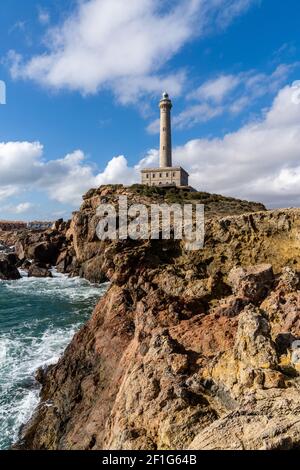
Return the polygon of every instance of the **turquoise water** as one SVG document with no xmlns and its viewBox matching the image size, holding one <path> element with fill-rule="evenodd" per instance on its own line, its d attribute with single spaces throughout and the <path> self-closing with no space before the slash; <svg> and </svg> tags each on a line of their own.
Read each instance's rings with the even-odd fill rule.
<svg viewBox="0 0 300 470">
<path fill-rule="evenodd" d="M 108 285 L 96 286 L 78 278 L 68 278 L 54 272 L 54 279 L 40 279 L 23 277 L 20 281 L 0 282 L 0 449 L 7 449 L 17 439 L 20 426 L 28 421 L 39 400 L 39 386 L 34 379 L 35 371 L 41 366 L 56 363 L 77 330 L 89 318 L 94 306 L 106 289 Z"/>
</svg>

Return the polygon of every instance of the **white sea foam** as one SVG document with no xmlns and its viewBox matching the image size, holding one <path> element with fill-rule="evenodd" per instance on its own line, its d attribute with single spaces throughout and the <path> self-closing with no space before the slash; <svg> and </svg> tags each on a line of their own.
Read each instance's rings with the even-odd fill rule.
<svg viewBox="0 0 300 470">
<path fill-rule="evenodd" d="M 56 363 L 76 332 L 92 311 L 93 306 L 107 288 L 107 285 L 93 285 L 79 278 L 69 278 L 53 270 L 53 278 L 41 279 L 24 277 L 18 281 L 5 282 L 0 285 L 0 420 L 1 424 L 0 443 L 0 449 L 6 448 L 18 439 L 18 433 L 21 425 L 27 422 L 39 400 L 39 386 L 34 378 L 36 370 L 40 367 Z M 3 299 L 8 301 L 3 305 Z"/>
<path fill-rule="evenodd" d="M 7 340 L 3 338 L 4 339 L 0 339 L 0 365 L 5 361 L 7 352 Z"/>
<path fill-rule="evenodd" d="M 10 340 L 6 338 L 6 343 L 5 356 L 1 362 L 0 369 L 2 393 L 6 396 L 11 394 L 14 399 L 12 402 L 5 399 L 0 405 L 0 418 L 2 434 L 14 441 L 18 438 L 18 433 L 20 426 L 26 422 L 30 417 L 39 400 L 39 389 L 38 385 L 34 380 L 34 376 L 36 371 L 39 367 L 48 365 L 55 364 L 79 327 L 79 323 L 73 327 L 68 329 L 58 329 L 52 328 L 46 331 L 40 339 L 27 337 L 28 345 L 24 338 L 18 340 Z"/>
<path fill-rule="evenodd" d="M 28 277 L 28 273 L 27 271 L 20 268 L 18 270 L 21 276 L 24 277 Z"/>
</svg>

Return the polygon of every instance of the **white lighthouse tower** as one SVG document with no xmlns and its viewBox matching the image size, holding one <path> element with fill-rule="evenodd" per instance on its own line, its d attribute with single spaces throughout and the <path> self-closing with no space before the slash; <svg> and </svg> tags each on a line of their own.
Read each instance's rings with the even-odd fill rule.
<svg viewBox="0 0 300 470">
<path fill-rule="evenodd" d="M 189 175 L 182 167 L 172 167 L 172 143 L 171 120 L 171 110 L 173 106 L 168 94 L 169 93 L 164 92 L 159 103 L 160 113 L 160 168 L 149 168 L 141 170 L 142 180 L 142 184 L 150 186 L 168 186 L 187 187 Z"/>
<path fill-rule="evenodd" d="M 165 92 L 162 97 L 159 104 L 160 110 L 160 167 L 163 168 L 168 167 L 172 167 L 172 148 L 171 125 L 171 115 L 172 103 L 170 99 L 169 100 L 169 95 Z"/>
</svg>

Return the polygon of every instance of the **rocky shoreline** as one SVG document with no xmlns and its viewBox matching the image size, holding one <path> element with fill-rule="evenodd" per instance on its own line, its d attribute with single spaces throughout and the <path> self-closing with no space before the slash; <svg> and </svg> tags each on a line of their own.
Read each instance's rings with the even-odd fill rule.
<svg viewBox="0 0 300 470">
<path fill-rule="evenodd" d="M 58 222 L 54 230 L 35 235 L 25 234 L 16 242 L 16 255 L 21 263 L 29 259 L 47 269 L 47 264 L 56 264 L 62 272 L 84 277 L 94 282 L 111 281 L 111 287 L 100 301 L 88 323 L 77 333 L 58 364 L 38 373 L 37 379 L 42 383 L 41 402 L 30 421 L 24 428 L 16 449 L 241 449 L 295 449 L 300 447 L 299 367 L 293 346 L 300 337 L 300 209 L 268 211 L 261 205 L 198 192 L 197 200 L 206 203 L 206 232 L 204 249 L 188 253 L 180 241 L 144 241 L 100 242 L 94 233 L 98 222 L 96 210 L 99 204 L 109 201 L 115 204 L 119 195 L 126 194 L 131 202 L 150 203 L 166 200 L 184 202 L 189 195 L 152 193 L 139 186 L 131 188 L 105 186 L 86 194 L 80 211 L 74 213 L 71 223 Z"/>
<path fill-rule="evenodd" d="M 0 242 L 2 242 L 3 252 L 1 256 L 11 268 L 20 269 L 27 272 L 29 277 L 51 277 L 51 267 L 56 266 L 61 273 L 67 273 L 71 271 L 73 275 L 77 275 L 76 266 L 73 266 L 70 257 L 71 248 L 66 238 L 66 232 L 69 225 L 62 220 L 58 220 L 52 229 L 38 231 L 32 230 L 24 230 L 16 232 L 0 232 Z M 16 277 L 3 270 L 0 264 L 0 276 L 2 274 L 2 278 L 8 280 L 14 280 Z M 13 246 L 8 247 L 8 241 L 13 242 Z M 70 260 L 70 267 L 67 261 Z"/>
</svg>

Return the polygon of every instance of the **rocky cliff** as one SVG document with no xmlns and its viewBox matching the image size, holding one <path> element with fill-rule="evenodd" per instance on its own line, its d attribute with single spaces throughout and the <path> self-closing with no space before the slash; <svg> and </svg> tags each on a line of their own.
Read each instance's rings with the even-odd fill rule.
<svg viewBox="0 0 300 470">
<path fill-rule="evenodd" d="M 130 189 L 106 187 L 90 191 L 85 197 L 80 211 L 75 214 L 65 234 L 65 242 L 56 260 L 62 270 L 67 269 L 94 281 L 110 280 L 111 284 L 105 296 L 101 299 L 88 323 L 77 333 L 57 365 L 39 371 L 37 377 L 42 385 L 40 405 L 24 429 L 16 448 L 35 449 L 286 449 L 300 448 L 300 415 L 299 386 L 300 355 L 297 340 L 300 336 L 300 296 L 299 292 L 300 252 L 300 210 L 265 211 L 263 206 L 204 194 L 161 193 L 138 186 Z M 119 194 L 126 194 L 131 202 L 150 203 L 154 201 L 183 202 L 187 200 L 206 202 L 207 219 L 204 249 L 186 252 L 181 241 L 147 241 L 99 242 L 95 232 L 98 221 L 96 210 L 99 204 L 109 202 L 116 203 Z"/>
</svg>

